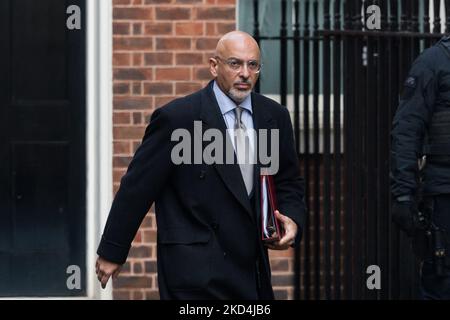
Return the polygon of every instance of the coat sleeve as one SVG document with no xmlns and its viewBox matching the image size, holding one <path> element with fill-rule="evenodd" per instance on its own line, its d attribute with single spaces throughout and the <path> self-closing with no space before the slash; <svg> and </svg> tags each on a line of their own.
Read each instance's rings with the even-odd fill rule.
<svg viewBox="0 0 450 320">
<path fill-rule="evenodd" d="M 170 175 L 173 164 L 170 157 L 171 149 L 171 130 L 169 119 L 161 107 L 153 112 L 150 123 L 147 127 L 141 144 L 130 163 L 127 171 L 121 180 L 121 185 L 113 201 L 101 241 L 97 251 L 98 255 L 111 262 L 122 264 L 126 261 L 132 241 L 143 219 L 160 192 L 163 188 Z"/>
<path fill-rule="evenodd" d="M 422 54 L 413 65 L 404 84 L 404 89 L 393 122 L 391 137 L 391 190 L 394 197 L 405 195 L 413 195 L 417 188 L 418 160 L 422 155 L 423 142 L 433 111 L 433 107 L 436 99 L 437 85 L 437 78 L 427 62 L 431 56 Z"/>
<path fill-rule="evenodd" d="M 291 218 L 298 226 L 298 233 L 294 245 L 298 245 L 301 239 L 304 227 L 306 216 L 306 208 L 304 200 L 304 181 L 300 176 L 300 171 L 298 157 L 295 147 L 292 124 L 287 108 L 283 108 L 283 122 L 280 127 L 280 132 L 279 169 L 275 177 L 274 176 L 279 211 L 283 214 Z"/>
</svg>

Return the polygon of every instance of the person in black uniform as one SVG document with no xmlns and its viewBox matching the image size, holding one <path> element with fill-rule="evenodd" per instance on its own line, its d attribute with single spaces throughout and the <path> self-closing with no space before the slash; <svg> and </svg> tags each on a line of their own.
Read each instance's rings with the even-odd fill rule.
<svg viewBox="0 0 450 320">
<path fill-rule="evenodd" d="M 450 262 L 449 258 L 450 206 L 450 37 L 444 37 L 437 44 L 426 50 L 416 59 L 405 82 L 401 100 L 393 121 L 391 155 L 391 189 L 393 198 L 392 213 L 392 220 L 415 241 L 420 241 L 421 247 L 427 249 L 422 251 L 421 291 L 424 299 L 450 299 Z M 421 194 L 423 206 L 418 203 L 418 190 Z M 423 159 L 425 164 L 419 171 L 419 164 Z"/>
</svg>

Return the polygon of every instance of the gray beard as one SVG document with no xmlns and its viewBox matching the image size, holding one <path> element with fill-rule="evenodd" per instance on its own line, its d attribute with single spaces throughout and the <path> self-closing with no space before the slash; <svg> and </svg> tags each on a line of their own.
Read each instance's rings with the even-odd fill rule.
<svg viewBox="0 0 450 320">
<path fill-rule="evenodd" d="M 234 88 L 232 88 L 228 91 L 228 95 L 230 98 L 231 99 L 238 104 L 239 104 L 242 102 L 250 95 L 251 91 L 251 90 L 243 92 L 238 90 Z"/>
</svg>

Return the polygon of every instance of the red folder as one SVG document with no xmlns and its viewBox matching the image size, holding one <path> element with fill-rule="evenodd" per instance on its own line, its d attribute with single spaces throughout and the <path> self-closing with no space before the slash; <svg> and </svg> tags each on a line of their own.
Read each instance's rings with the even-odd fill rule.
<svg viewBox="0 0 450 320">
<path fill-rule="evenodd" d="M 278 221 L 275 215 L 275 210 L 277 210 L 277 201 L 276 196 L 275 187 L 272 175 L 260 174 L 260 189 L 261 195 L 260 199 L 261 215 L 261 239 L 266 242 L 271 242 L 280 240 L 281 236 Z"/>
</svg>

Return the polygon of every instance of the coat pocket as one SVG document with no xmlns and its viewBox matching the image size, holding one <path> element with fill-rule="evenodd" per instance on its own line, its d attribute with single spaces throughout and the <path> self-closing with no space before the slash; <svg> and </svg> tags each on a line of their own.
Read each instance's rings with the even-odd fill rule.
<svg viewBox="0 0 450 320">
<path fill-rule="evenodd" d="M 211 232 L 208 230 L 198 232 L 183 228 L 167 229 L 159 230 L 159 244 L 158 248 L 163 270 L 158 270 L 165 279 L 169 288 L 173 290 L 184 290 L 201 289 L 206 287 L 211 276 Z"/>
</svg>

